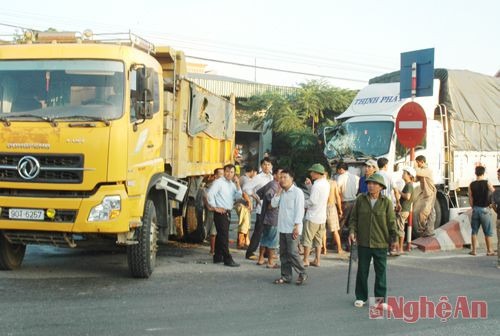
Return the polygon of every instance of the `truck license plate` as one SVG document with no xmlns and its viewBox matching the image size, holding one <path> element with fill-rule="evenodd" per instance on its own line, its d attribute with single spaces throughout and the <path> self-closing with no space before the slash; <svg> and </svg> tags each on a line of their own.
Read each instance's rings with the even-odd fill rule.
<svg viewBox="0 0 500 336">
<path fill-rule="evenodd" d="M 9 219 L 14 219 L 33 220 L 44 220 L 44 210 L 30 209 L 9 209 Z"/>
</svg>

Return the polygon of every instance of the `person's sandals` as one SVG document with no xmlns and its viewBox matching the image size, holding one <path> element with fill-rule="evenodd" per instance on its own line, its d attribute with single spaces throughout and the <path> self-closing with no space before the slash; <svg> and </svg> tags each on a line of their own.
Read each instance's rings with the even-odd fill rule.
<svg viewBox="0 0 500 336">
<path fill-rule="evenodd" d="M 276 269 L 280 268 L 280 265 L 276 264 L 268 265 L 270 264 L 266 265 L 266 268 L 271 269 Z"/>
<path fill-rule="evenodd" d="M 476 256 L 477 254 L 478 253 L 472 251 L 468 253 L 470 254 L 468 255 Z"/>
<path fill-rule="evenodd" d="M 261 266 L 265 264 L 265 262 L 259 263 L 261 262 L 257 262 L 256 265 Z"/>
<path fill-rule="evenodd" d="M 277 284 L 288 284 L 291 282 L 282 277 L 281 277 L 279 278 L 273 281 L 275 282 L 272 283 Z"/>
<path fill-rule="evenodd" d="M 308 275 L 306 274 L 302 274 L 304 275 L 299 275 L 299 276 L 296 282 L 296 285 L 303 285 L 306 281 L 308 279 Z"/>
<path fill-rule="evenodd" d="M 495 252 L 490 252 L 486 253 L 486 256 L 495 256 L 498 254 Z"/>
<path fill-rule="evenodd" d="M 321 266 L 317 263 L 313 261 L 308 264 L 311 266 L 315 267 L 319 267 Z"/>
</svg>

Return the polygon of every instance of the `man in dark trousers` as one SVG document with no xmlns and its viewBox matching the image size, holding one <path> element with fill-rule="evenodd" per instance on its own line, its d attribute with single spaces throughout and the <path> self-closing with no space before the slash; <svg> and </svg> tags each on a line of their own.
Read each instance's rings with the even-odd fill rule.
<svg viewBox="0 0 500 336">
<path fill-rule="evenodd" d="M 276 284 L 283 284 L 292 282 L 293 268 L 299 275 L 296 284 L 301 285 L 308 279 L 302 259 L 299 254 L 298 247 L 299 237 L 302 233 L 304 212 L 304 195 L 301 189 L 293 184 L 294 177 L 292 172 L 286 169 L 282 169 L 280 177 L 280 184 L 281 188 L 271 200 L 271 206 L 274 208 L 279 208 L 278 215 L 278 226 L 280 251 L 281 271 L 281 276 L 273 282 Z"/>
<path fill-rule="evenodd" d="M 248 246 L 245 257 L 250 260 L 257 260 L 257 256 L 254 254 L 259 246 L 263 231 L 263 216 L 261 216 L 262 208 L 262 201 L 257 194 L 257 191 L 273 180 L 272 169 L 272 161 L 266 157 L 261 160 L 261 172 L 257 175 L 245 186 L 244 193 L 256 201 L 256 205 L 255 209 L 256 215 L 256 219 L 254 227 L 249 246 Z"/>
<path fill-rule="evenodd" d="M 471 238 L 472 245 L 470 254 L 475 256 L 477 253 L 477 236 L 480 226 L 482 227 L 485 238 L 487 252 L 487 256 L 492 256 L 496 255 L 492 247 L 491 238 L 493 235 L 492 224 L 493 218 L 489 207 L 490 203 L 490 193 L 493 193 L 495 190 L 491 184 L 485 179 L 485 167 L 481 166 L 477 166 L 475 169 L 476 181 L 472 182 L 469 187 L 469 201 L 473 210 L 471 220 L 472 235 Z"/>
<path fill-rule="evenodd" d="M 235 263 L 229 252 L 228 244 L 229 242 L 229 234 L 230 214 L 234 204 L 234 200 L 243 197 L 239 183 L 239 179 L 235 175 L 235 166 L 230 164 L 225 166 L 224 167 L 224 177 L 215 180 L 209 190 L 207 196 L 208 202 L 211 208 L 210 210 L 214 211 L 214 220 L 217 231 L 215 246 L 215 253 L 213 257 L 213 263 L 219 263 L 224 262 L 224 265 L 232 267 L 237 267 L 241 265 Z"/>
<path fill-rule="evenodd" d="M 357 242 L 358 248 L 358 267 L 356 279 L 356 287 L 355 291 L 356 299 L 354 303 L 355 307 L 363 307 L 368 299 L 368 278 L 370 265 L 372 257 L 376 276 L 375 283 L 374 295 L 379 306 L 376 308 L 385 309 L 389 308 L 385 302 L 387 291 L 386 280 L 387 250 L 391 242 L 395 242 L 396 234 L 396 225 L 394 209 L 392 202 L 388 197 L 380 194 L 386 187 L 384 178 L 376 172 L 366 180 L 368 191 L 358 196 L 352 210 L 349 225 L 350 232 L 349 239 L 350 244 Z M 391 243 L 395 247 L 396 243 Z"/>
</svg>

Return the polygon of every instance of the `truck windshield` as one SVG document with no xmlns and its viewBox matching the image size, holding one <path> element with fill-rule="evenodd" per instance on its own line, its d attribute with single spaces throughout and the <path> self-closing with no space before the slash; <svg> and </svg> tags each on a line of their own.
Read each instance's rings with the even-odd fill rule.
<svg viewBox="0 0 500 336">
<path fill-rule="evenodd" d="M 325 154 L 328 159 L 340 159 L 346 157 L 360 158 L 365 157 L 377 157 L 386 154 L 389 150 L 394 127 L 394 123 L 390 121 L 370 121 L 366 122 L 344 122 L 329 132 L 332 138 L 328 139 L 325 148 Z"/>
<path fill-rule="evenodd" d="M 91 60 L 23 60 L 21 61 L 0 61 L 0 118 L 13 120 L 28 119 L 35 121 L 56 118 L 62 120 L 67 117 L 74 121 L 77 117 L 88 118 L 116 119 L 122 116 L 123 111 L 124 89 L 124 64 L 117 61 Z"/>
</svg>

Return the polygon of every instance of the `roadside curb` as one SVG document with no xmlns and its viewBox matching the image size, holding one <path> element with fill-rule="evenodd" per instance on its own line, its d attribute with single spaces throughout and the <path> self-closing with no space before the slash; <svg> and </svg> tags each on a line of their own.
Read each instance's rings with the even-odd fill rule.
<svg viewBox="0 0 500 336">
<path fill-rule="evenodd" d="M 439 251 L 448 251 L 462 248 L 466 245 L 471 245 L 471 215 L 472 211 L 469 210 L 435 230 L 435 236 L 419 238 L 411 242 L 424 252 Z"/>
</svg>

